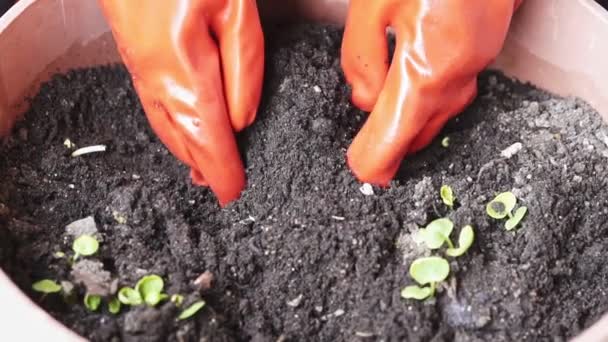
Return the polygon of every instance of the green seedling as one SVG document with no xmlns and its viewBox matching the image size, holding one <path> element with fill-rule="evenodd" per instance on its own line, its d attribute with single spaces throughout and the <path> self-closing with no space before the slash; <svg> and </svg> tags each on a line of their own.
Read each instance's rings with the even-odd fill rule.
<svg viewBox="0 0 608 342">
<path fill-rule="evenodd" d="M 450 138 L 446 136 L 447 137 L 445 137 L 441 140 L 441 144 L 444 148 L 448 148 L 450 143 Z"/>
<path fill-rule="evenodd" d="M 521 221 L 527 212 L 527 207 L 523 206 L 519 208 L 513 214 L 512 212 L 517 202 L 515 195 L 510 192 L 506 192 L 500 194 L 486 206 L 486 210 L 489 216 L 496 219 L 503 219 L 507 217 L 509 218 L 505 223 L 505 229 L 510 231 L 514 229 Z"/>
<path fill-rule="evenodd" d="M 74 262 L 80 255 L 85 256 L 90 256 L 94 254 L 98 251 L 99 246 L 99 242 L 93 237 L 89 235 L 82 235 L 77 238 L 73 243 L 72 247 L 75 254 L 73 258 Z"/>
<path fill-rule="evenodd" d="M 432 289 L 429 287 L 421 287 L 414 285 L 404 287 L 401 292 L 401 297 L 406 299 L 410 299 L 423 300 L 431 296 L 432 294 Z"/>
<path fill-rule="evenodd" d="M 137 283 L 135 289 L 141 296 L 141 297 L 146 304 L 150 306 L 155 306 L 161 301 L 167 298 L 168 296 L 162 293 L 164 283 L 161 277 L 157 275 L 147 275 L 140 279 Z"/>
<path fill-rule="evenodd" d="M 189 318 L 193 316 L 201 309 L 205 306 L 205 301 L 201 300 L 194 303 L 187 308 L 183 311 L 181 313 L 178 317 L 178 320 L 184 320 Z"/>
<path fill-rule="evenodd" d="M 182 304 L 184 300 L 184 298 L 182 295 L 178 294 L 175 294 L 171 296 L 170 301 L 176 305 L 174 306 L 180 307 Z"/>
<path fill-rule="evenodd" d="M 450 248 L 453 248 L 453 245 L 449 237 L 453 229 L 453 223 L 450 219 L 446 218 L 441 218 L 435 220 L 428 224 L 426 228 L 420 229 L 419 233 L 421 238 L 430 249 L 439 249 L 446 242 Z"/>
<path fill-rule="evenodd" d="M 526 214 L 527 212 L 527 207 L 523 206 L 523 207 L 518 208 L 515 212 L 512 217 L 511 217 L 505 222 L 505 226 L 506 230 L 511 230 L 515 228 L 520 222 Z"/>
<path fill-rule="evenodd" d="M 447 185 L 443 185 L 440 190 L 440 195 L 444 204 L 451 208 L 453 208 L 455 200 L 455 199 L 452 188 L 451 187 Z"/>
<path fill-rule="evenodd" d="M 101 297 L 98 295 L 94 295 L 86 294 L 84 298 L 84 304 L 86 308 L 90 311 L 97 311 L 101 303 Z"/>
<path fill-rule="evenodd" d="M 113 314 L 118 314 L 120 311 L 121 307 L 121 303 L 117 298 L 113 298 L 109 301 L 108 306 L 108 311 Z"/>
<path fill-rule="evenodd" d="M 410 276 L 420 285 L 423 286 L 429 284 L 429 287 L 409 286 L 403 289 L 401 293 L 402 297 L 408 299 L 416 299 L 421 300 L 433 296 L 436 290 L 437 283 L 443 281 L 448 277 L 450 270 L 449 263 L 444 258 L 433 256 L 431 257 L 426 257 L 415 260 L 410 267 L 409 272 Z"/>
<path fill-rule="evenodd" d="M 119 290 L 119 291 L 117 296 L 119 301 L 123 304 L 132 306 L 141 305 L 143 302 L 142 298 L 139 292 L 129 287 L 124 287 Z"/>
<path fill-rule="evenodd" d="M 65 257 L 66 256 L 64 252 L 58 251 L 53 254 L 53 257 L 57 259 L 61 259 Z"/>
<path fill-rule="evenodd" d="M 472 226 L 468 225 L 461 229 L 458 242 L 460 247 L 456 248 L 450 248 L 446 250 L 446 255 L 453 257 L 457 257 L 463 255 L 469 249 L 472 244 L 474 240 L 474 231 Z"/>
<path fill-rule="evenodd" d="M 47 279 L 43 279 L 32 284 L 32 288 L 34 291 L 42 293 L 46 295 L 48 294 L 61 292 L 62 288 L 61 285 L 52 280 Z"/>
<path fill-rule="evenodd" d="M 491 217 L 495 219 L 502 219 L 508 216 L 511 217 L 511 212 L 514 208 L 516 204 L 517 200 L 514 194 L 510 192 L 505 192 L 496 196 L 492 201 L 487 204 L 486 209 L 487 214 Z"/>
</svg>

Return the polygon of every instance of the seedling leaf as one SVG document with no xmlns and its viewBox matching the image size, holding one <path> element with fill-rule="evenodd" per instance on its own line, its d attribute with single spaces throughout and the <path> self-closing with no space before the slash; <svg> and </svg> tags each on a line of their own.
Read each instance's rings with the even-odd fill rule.
<svg viewBox="0 0 608 342">
<path fill-rule="evenodd" d="M 74 259 L 76 259 L 78 255 L 89 256 L 95 254 L 98 250 L 99 246 L 99 242 L 93 237 L 89 235 L 81 235 L 74 241 L 72 247 L 75 253 Z"/>
<path fill-rule="evenodd" d="M 112 298 L 109 302 L 108 304 L 108 308 L 109 312 L 113 314 L 118 314 L 120 311 L 121 307 L 121 303 L 117 298 Z"/>
<path fill-rule="evenodd" d="M 40 292 L 45 294 L 56 293 L 61 291 L 62 287 L 54 281 L 48 279 L 44 279 L 34 283 L 32 286 L 32 289 L 37 292 Z"/>
<path fill-rule="evenodd" d="M 410 267 L 409 272 L 412 278 L 421 285 L 427 285 L 425 284 L 440 282 L 444 280 L 448 277 L 450 269 L 449 264 L 446 260 L 440 257 L 433 256 L 431 257 L 426 257 L 415 260 Z"/>
<path fill-rule="evenodd" d="M 505 192 L 496 196 L 492 201 L 487 204 L 486 209 L 487 214 L 491 217 L 497 219 L 502 219 L 511 214 L 511 210 L 512 211 L 516 204 L 517 200 L 514 194 L 510 192 Z"/>
<path fill-rule="evenodd" d="M 453 257 L 457 257 L 463 255 L 469 249 L 472 244 L 474 240 L 474 231 L 472 226 L 468 225 L 461 229 L 458 242 L 459 246 L 458 248 L 450 248 L 446 250 L 446 255 Z"/>
<path fill-rule="evenodd" d="M 445 148 L 449 147 L 450 142 L 450 138 L 446 136 L 447 137 L 444 137 L 441 141 L 441 145 Z"/>
<path fill-rule="evenodd" d="M 143 302 L 142 298 L 139 292 L 129 287 L 124 287 L 119 290 L 118 295 L 118 299 L 122 304 L 134 306 L 137 305 L 141 305 Z"/>
<path fill-rule="evenodd" d="M 179 307 L 182 305 L 184 298 L 182 295 L 178 294 L 173 294 L 175 295 L 172 295 L 170 300 L 178 307 Z"/>
<path fill-rule="evenodd" d="M 164 283 L 161 277 L 157 275 L 148 275 L 141 278 L 137 283 L 135 289 L 141 296 L 141 297 L 145 303 L 151 306 L 155 306 L 159 302 L 162 300 L 161 295 L 164 285 Z"/>
<path fill-rule="evenodd" d="M 452 208 L 454 204 L 455 198 L 453 194 L 453 191 L 451 187 L 447 185 L 443 185 L 440 190 L 440 195 L 444 204 L 445 204 L 449 207 Z"/>
<path fill-rule="evenodd" d="M 101 301 L 101 297 L 97 295 L 91 295 L 87 294 L 84 298 L 84 304 L 86 308 L 90 311 L 95 311 L 99 308 Z"/>
<path fill-rule="evenodd" d="M 53 254 L 54 259 L 55 258 L 60 259 L 65 257 L 65 253 L 60 251 L 58 251 Z"/>
<path fill-rule="evenodd" d="M 431 287 L 421 287 L 413 285 L 412 286 L 408 286 L 402 289 L 401 293 L 401 297 L 405 299 L 410 299 L 423 300 L 429 297 L 433 294 L 433 291 Z"/>
<path fill-rule="evenodd" d="M 168 294 L 154 292 L 150 292 L 144 297 L 144 301 L 147 305 L 151 306 L 155 306 L 160 302 L 168 298 Z"/>
<path fill-rule="evenodd" d="M 178 320 L 184 320 L 189 318 L 196 314 L 197 312 L 205 306 L 205 301 L 201 300 L 194 303 L 187 308 L 179 315 Z"/>
<path fill-rule="evenodd" d="M 527 212 L 527 207 L 523 206 L 516 210 L 514 214 L 510 219 L 506 221 L 505 226 L 506 230 L 511 230 L 515 228 L 520 222 L 523 219 Z"/>
<path fill-rule="evenodd" d="M 439 249 L 446 241 L 449 244 L 451 244 L 449 237 L 453 229 L 453 223 L 450 219 L 446 218 L 442 218 L 432 221 L 425 229 L 421 229 L 419 233 L 425 242 L 428 248 L 433 249 Z"/>
</svg>

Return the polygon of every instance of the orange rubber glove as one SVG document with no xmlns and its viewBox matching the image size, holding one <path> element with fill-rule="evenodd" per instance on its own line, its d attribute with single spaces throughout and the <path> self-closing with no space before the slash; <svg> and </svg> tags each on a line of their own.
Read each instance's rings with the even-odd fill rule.
<svg viewBox="0 0 608 342">
<path fill-rule="evenodd" d="M 347 155 L 349 166 L 359 180 L 383 186 L 387 185 L 396 173 L 404 157 L 421 149 L 431 142 L 448 120 L 463 110 L 477 95 L 477 75 L 497 56 L 503 45 L 513 13 L 522 0 L 351 0 L 342 47 L 342 65 L 346 78 L 353 88 L 353 103 L 364 111 L 373 111 L 350 147 Z M 392 27 L 396 34 L 396 49 L 390 68 L 386 34 L 387 27 Z"/>
<path fill-rule="evenodd" d="M 134 85 L 152 127 L 162 141 L 174 155 L 191 167 L 191 175 L 195 184 L 209 185 L 223 206 L 238 197 L 245 184 L 245 174 L 234 136 L 234 130 L 241 130 L 250 124 L 255 118 L 260 99 L 263 78 L 264 50 L 264 40 L 255 0 L 100 0 L 101 6 L 110 24 L 122 58 L 132 76 Z"/>
</svg>

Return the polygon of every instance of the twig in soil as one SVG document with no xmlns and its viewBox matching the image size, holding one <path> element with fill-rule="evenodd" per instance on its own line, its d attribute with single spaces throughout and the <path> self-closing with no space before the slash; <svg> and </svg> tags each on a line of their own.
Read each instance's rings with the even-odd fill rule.
<svg viewBox="0 0 608 342">
<path fill-rule="evenodd" d="M 374 333 L 371 332 L 357 331 L 356 330 L 355 334 L 357 337 L 366 338 L 370 338 L 374 336 Z"/>
<path fill-rule="evenodd" d="M 480 178 L 483 173 L 484 172 L 491 167 L 495 165 L 494 164 L 498 162 L 504 161 L 507 159 L 505 158 L 499 158 L 491 160 L 482 166 L 479 171 L 477 175 L 477 182 L 479 182 Z"/>
<path fill-rule="evenodd" d="M 105 152 L 106 150 L 106 146 L 104 145 L 95 145 L 91 146 L 85 147 L 78 149 L 71 154 L 72 157 L 76 157 L 87 154 L 98 152 Z"/>
</svg>

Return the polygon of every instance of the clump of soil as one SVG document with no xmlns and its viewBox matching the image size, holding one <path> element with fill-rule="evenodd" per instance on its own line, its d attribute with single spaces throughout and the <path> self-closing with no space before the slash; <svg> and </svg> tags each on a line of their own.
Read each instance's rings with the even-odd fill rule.
<svg viewBox="0 0 608 342">
<path fill-rule="evenodd" d="M 54 251 L 69 251 L 73 238 L 65 229 L 69 223 L 93 215 L 102 243 L 96 259 L 122 286 L 133 285 L 140 276 L 156 272 L 166 280 L 167 292 L 205 298 L 207 305 L 193 320 L 176 322 L 178 311 L 171 302 L 155 308 L 134 308 L 113 317 L 106 309 L 90 314 L 80 304 L 68 305 L 50 295 L 42 304 L 55 317 L 79 333 L 94 340 L 157 341 L 225 340 L 248 341 L 342 341 L 365 340 L 390 341 L 509 341 L 564 340 L 592 324 L 608 307 L 608 263 L 604 251 L 608 243 L 608 207 L 607 188 L 608 129 L 594 110 L 580 100 L 559 98 L 489 71 L 480 76 L 480 95 L 471 107 L 446 127 L 440 137 L 450 136 L 450 146 L 444 149 L 438 141 L 404 162 L 392 186 L 366 197 L 345 164 L 345 150 L 367 116 L 352 106 L 339 64 L 340 31 L 328 28 L 304 26 L 280 30 L 269 36 L 265 93 L 256 123 L 238 138 L 247 167 L 248 185 L 240 200 L 221 210 L 209 190 L 191 185 L 186 168 L 177 162 L 156 138 L 149 128 L 126 71 L 121 65 L 86 69 L 55 76 L 32 101 L 32 107 L 0 152 L 0 265 L 25 292 L 38 299 L 29 286 L 40 278 L 71 279 L 69 264 L 53 257 Z M 411 241 L 411 232 L 435 218 L 449 216 L 458 228 L 472 223 L 478 237 L 466 255 L 451 262 L 451 277 L 434 300 L 422 302 L 400 299 L 400 288 L 413 283 L 407 274 L 410 262 L 422 253 Z M 510 190 L 530 209 L 519 230 L 510 233 L 485 214 L 485 204 L 497 193 Z M 67 137 L 77 145 L 107 144 L 107 152 L 72 158 L 63 143 Z M 442 184 L 452 185 L 459 202 L 453 211 L 441 203 L 438 193 Z M 205 270 L 214 275 L 210 288 L 200 294 L 193 283 Z M 499 152 L 519 141 L 524 147 L 508 160 Z"/>
</svg>

